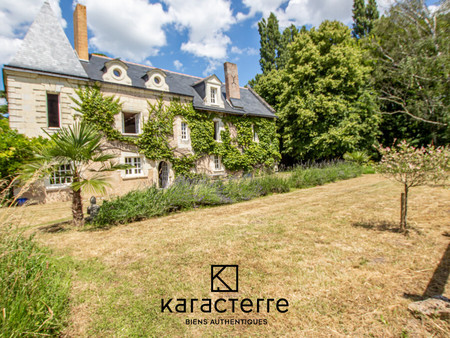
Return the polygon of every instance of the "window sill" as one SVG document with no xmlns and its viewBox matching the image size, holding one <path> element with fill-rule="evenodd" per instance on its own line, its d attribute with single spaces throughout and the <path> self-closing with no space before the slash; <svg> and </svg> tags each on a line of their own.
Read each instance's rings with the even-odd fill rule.
<svg viewBox="0 0 450 338">
<path fill-rule="evenodd" d="M 60 184 L 58 185 L 50 185 L 45 187 L 47 191 L 52 191 L 65 190 L 69 190 L 70 188 L 70 184 Z"/>
<path fill-rule="evenodd" d="M 149 178 L 144 174 L 140 175 L 125 175 L 127 176 L 123 175 L 122 178 L 124 180 L 132 180 L 136 179 Z"/>
<path fill-rule="evenodd" d="M 136 137 L 140 136 L 142 134 L 140 133 L 121 133 L 123 136 Z"/>
</svg>

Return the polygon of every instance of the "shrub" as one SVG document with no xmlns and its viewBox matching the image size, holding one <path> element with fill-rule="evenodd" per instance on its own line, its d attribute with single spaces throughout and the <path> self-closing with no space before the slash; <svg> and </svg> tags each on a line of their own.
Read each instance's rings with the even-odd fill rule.
<svg viewBox="0 0 450 338">
<path fill-rule="evenodd" d="M 63 267 L 60 262 L 49 256 L 49 252 L 41 248 L 30 238 L 25 238 L 18 234 L 10 233 L 3 228 L 0 232 L 0 313 L 1 317 L 0 336 L 6 337 L 33 336 L 59 336 L 63 328 L 68 311 L 68 298 L 70 283 L 70 277 Z"/>
<path fill-rule="evenodd" d="M 311 167 L 307 168 L 303 167 L 296 168 L 290 178 L 290 185 L 295 188 L 305 188 L 320 185 L 338 180 L 343 180 L 356 177 L 362 174 L 364 169 L 360 166 L 355 164 L 343 162 L 336 162 L 325 166 L 321 165 L 316 167 Z"/>
<path fill-rule="evenodd" d="M 142 190 L 130 192 L 123 196 L 104 202 L 95 221 L 95 225 L 99 227 L 136 221 L 177 211 L 184 210 L 200 206 L 212 206 L 239 202 L 274 193 L 282 193 L 289 192 L 291 187 L 298 188 L 312 187 L 341 179 L 348 179 L 362 174 L 363 168 L 355 164 L 339 162 L 316 164 L 311 167 L 302 166 L 295 169 L 290 178 L 284 178 L 271 175 L 254 178 L 233 178 L 227 181 L 215 181 L 205 178 L 189 178 L 179 177 L 169 189 L 162 190 L 152 187 Z"/>
</svg>

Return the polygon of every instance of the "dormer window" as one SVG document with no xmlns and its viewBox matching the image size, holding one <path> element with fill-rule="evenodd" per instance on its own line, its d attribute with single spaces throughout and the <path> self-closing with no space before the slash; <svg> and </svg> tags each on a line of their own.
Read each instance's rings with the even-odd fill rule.
<svg viewBox="0 0 450 338">
<path fill-rule="evenodd" d="M 125 63 L 118 59 L 114 59 L 105 63 L 104 73 L 102 77 L 104 81 L 109 82 L 117 83 L 127 85 L 131 85 L 132 81 L 127 74 L 128 67 Z"/>
<path fill-rule="evenodd" d="M 211 91 L 211 104 L 216 104 L 217 102 L 217 88 L 213 88 L 212 86 Z"/>
<path fill-rule="evenodd" d="M 113 75 L 118 79 L 120 79 L 121 75 L 122 75 L 122 71 L 118 68 L 114 68 L 116 69 L 113 69 Z"/>
<path fill-rule="evenodd" d="M 153 69 L 149 71 L 145 75 L 144 79 L 146 88 L 151 89 L 153 89 L 161 91 L 169 91 L 169 87 L 167 83 L 166 82 L 166 73 L 159 69 Z"/>
</svg>

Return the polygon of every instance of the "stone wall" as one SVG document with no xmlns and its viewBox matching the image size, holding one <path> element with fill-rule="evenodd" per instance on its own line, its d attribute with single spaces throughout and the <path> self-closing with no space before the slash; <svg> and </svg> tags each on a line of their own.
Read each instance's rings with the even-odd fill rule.
<svg viewBox="0 0 450 338">
<path fill-rule="evenodd" d="M 57 132 L 59 128 L 48 128 L 47 123 L 47 93 L 59 94 L 60 100 L 60 119 L 62 128 L 72 125 L 79 113 L 75 111 L 76 104 L 69 97 L 77 97 L 75 91 L 80 86 L 84 86 L 86 82 L 78 80 L 17 71 L 6 69 L 5 76 L 10 117 L 10 127 L 29 137 L 47 136 L 45 132 L 52 133 Z M 132 190 L 158 184 L 158 168 L 160 161 L 152 161 L 147 159 L 138 151 L 137 147 L 117 142 L 105 142 L 104 147 L 106 151 L 114 153 L 120 163 L 125 163 L 125 157 L 140 157 L 143 164 L 143 174 L 138 177 L 125 177 L 123 170 L 108 173 L 110 185 L 104 197 L 112 197 L 124 194 Z M 139 114 L 139 130 L 142 130 L 143 122 L 149 119 L 148 102 L 155 103 L 162 97 L 166 105 L 175 97 L 183 103 L 189 103 L 193 98 L 176 96 L 172 94 L 109 83 L 102 83 L 102 92 L 106 95 L 119 97 L 123 107 L 123 112 L 135 113 Z M 41 184 L 23 196 L 41 202 L 46 202 L 66 200 L 71 199 L 69 189 L 50 187 L 48 179 L 45 184 Z M 182 117 L 176 116 L 174 123 L 174 135 L 169 141 L 170 145 L 175 148 L 176 155 L 189 155 L 193 152 L 189 136 L 187 140 L 181 140 L 181 127 Z M 215 171 L 213 157 L 205 156 L 196 163 L 196 172 L 214 176 L 227 175 L 225 170 Z M 118 114 L 115 118 L 115 127 L 122 132 L 122 114 Z M 173 182 L 175 175 L 169 162 L 169 185 Z M 232 126 L 230 131 L 235 132 Z"/>
</svg>

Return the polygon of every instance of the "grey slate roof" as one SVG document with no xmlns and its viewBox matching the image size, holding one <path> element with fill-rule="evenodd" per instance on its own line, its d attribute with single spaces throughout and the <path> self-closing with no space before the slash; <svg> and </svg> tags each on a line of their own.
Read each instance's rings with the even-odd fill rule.
<svg viewBox="0 0 450 338">
<path fill-rule="evenodd" d="M 83 77 L 88 77 L 71 45 L 49 3 L 46 1 L 43 5 L 33 24 L 30 27 L 25 37 L 19 50 L 8 65 L 11 66 L 48 72 Z"/>
<path fill-rule="evenodd" d="M 226 100 L 225 85 L 222 84 L 221 93 L 224 103 L 224 108 L 217 107 L 206 105 L 203 100 L 205 93 L 204 83 L 201 78 L 178 73 L 166 70 L 162 70 L 166 75 L 165 80 L 170 89 L 170 93 L 193 97 L 193 107 L 199 110 L 214 111 L 238 115 L 246 115 L 272 118 L 276 117 L 272 108 L 261 98 L 251 90 L 246 88 L 240 88 L 241 100 L 231 99 L 231 103 Z M 111 60 L 110 58 L 92 54 L 89 61 L 81 61 L 81 62 L 89 78 L 94 81 L 103 82 L 102 75 L 103 77 L 105 63 Z M 128 66 L 127 74 L 132 81 L 132 86 L 138 88 L 146 89 L 145 82 L 147 72 L 156 68 L 132 63 L 121 60 Z"/>
<path fill-rule="evenodd" d="M 103 77 L 106 62 L 111 61 L 111 58 L 91 54 L 89 61 L 80 60 L 71 45 L 49 3 L 46 1 L 26 35 L 20 49 L 6 68 L 15 67 L 31 71 L 58 74 L 83 78 L 87 80 L 103 82 Z M 192 97 L 194 109 L 208 111 L 214 111 L 231 114 L 257 116 L 272 118 L 276 117 L 274 110 L 251 89 L 240 88 L 241 99 L 226 100 L 225 85 L 221 86 L 221 93 L 224 103 L 224 108 L 206 105 L 203 100 L 205 95 L 205 79 L 165 70 L 161 70 L 166 74 L 165 81 L 169 87 L 170 93 Z M 131 86 L 148 90 L 145 85 L 147 72 L 156 68 L 123 61 L 128 66 L 127 75 L 132 81 Z"/>
</svg>

